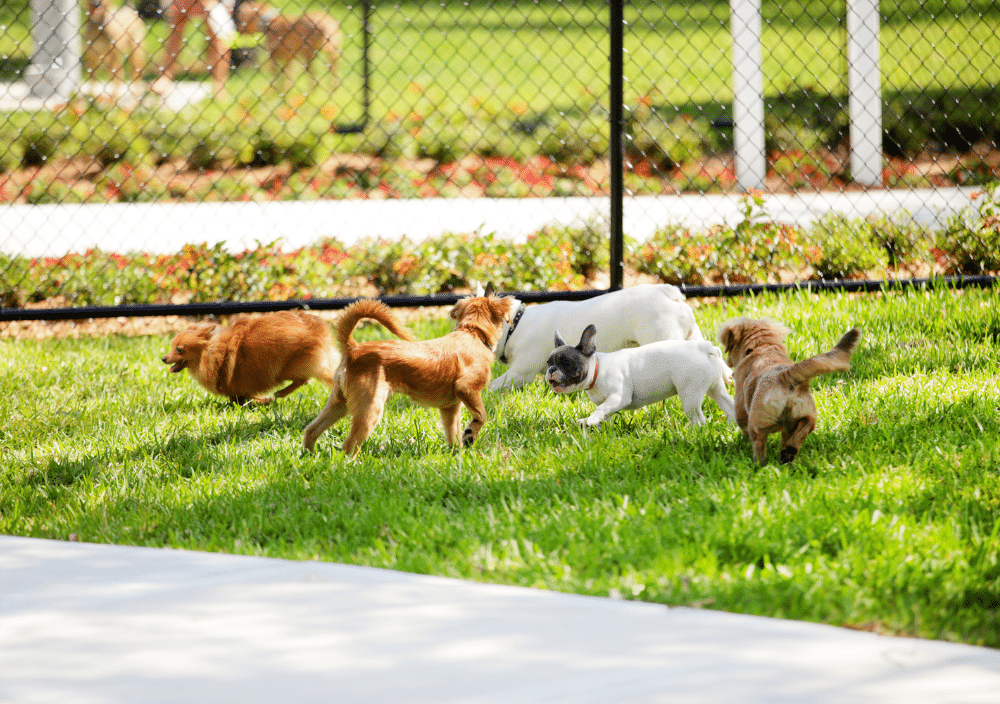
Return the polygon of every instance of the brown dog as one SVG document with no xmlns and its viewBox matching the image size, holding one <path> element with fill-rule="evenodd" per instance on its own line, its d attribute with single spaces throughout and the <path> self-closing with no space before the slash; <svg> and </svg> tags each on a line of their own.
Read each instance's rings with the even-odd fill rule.
<svg viewBox="0 0 1000 704">
<path fill-rule="evenodd" d="M 339 23 L 331 16 L 323 11 L 313 10 L 296 17 L 284 16 L 274 7 L 262 2 L 247 2 L 239 5 L 236 18 L 238 31 L 245 34 L 262 34 L 270 57 L 269 63 L 273 73 L 281 75 L 286 86 L 291 81 L 291 65 L 293 60 L 301 60 L 307 72 L 311 73 L 314 60 L 321 55 L 325 58 L 327 71 L 331 79 L 330 90 L 338 85 L 337 66 L 342 52 L 342 35 Z"/>
<path fill-rule="evenodd" d="M 851 356 L 862 335 L 856 327 L 848 331 L 831 351 L 793 364 L 782 341 L 790 331 L 782 325 L 773 321 L 738 318 L 723 323 L 719 336 L 728 356 L 728 362 L 734 371 L 736 415 L 737 423 L 751 441 L 755 460 L 763 465 L 767 454 L 766 441 L 770 434 L 781 430 L 780 463 L 786 463 L 795 458 L 805 439 L 815 429 L 817 413 L 808 382 L 815 376 L 849 369 Z"/>
<path fill-rule="evenodd" d="M 128 6 L 116 7 L 108 0 L 87 0 L 87 9 L 84 33 L 85 45 L 82 60 L 91 79 L 101 66 L 106 64 L 115 83 L 121 81 L 126 62 L 131 66 L 131 81 L 139 81 L 146 66 L 146 53 L 144 45 L 147 32 L 146 26 L 135 10 Z"/>
<path fill-rule="evenodd" d="M 265 404 L 273 400 L 262 395 L 286 382 L 291 382 L 273 395 L 278 398 L 286 396 L 314 377 L 332 386 L 335 363 L 335 350 L 329 325 L 319 317 L 299 311 L 283 311 L 260 316 L 236 315 L 228 326 L 211 323 L 193 325 L 175 336 L 170 350 L 162 359 L 173 374 L 187 369 L 191 376 L 209 391 L 239 403 L 255 402 Z"/>
<path fill-rule="evenodd" d="M 320 434 L 347 414 L 352 418 L 351 428 L 343 447 L 344 454 L 355 455 L 380 420 L 386 400 L 392 392 L 404 393 L 418 404 L 439 409 L 447 441 L 451 446 L 457 446 L 463 404 L 471 412 L 472 419 L 461 435 L 462 446 L 469 446 L 475 441 L 485 421 L 486 415 L 481 393 L 490 381 L 493 351 L 505 321 L 509 322 L 514 299 L 482 296 L 464 298 L 455 305 L 449 315 L 456 320 L 456 329 L 444 337 L 425 341 L 415 341 L 411 333 L 382 302 L 369 299 L 357 301 L 346 309 L 337 323 L 337 342 L 342 355 L 329 400 L 318 416 L 305 430 L 303 445 L 306 450 L 311 450 Z M 351 333 L 362 318 L 374 319 L 401 339 L 356 343 Z"/>
</svg>

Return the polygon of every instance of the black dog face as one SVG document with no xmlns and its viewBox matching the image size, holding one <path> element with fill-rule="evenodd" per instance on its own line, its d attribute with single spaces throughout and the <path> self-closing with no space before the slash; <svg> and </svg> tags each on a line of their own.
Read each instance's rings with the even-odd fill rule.
<svg viewBox="0 0 1000 704">
<path fill-rule="evenodd" d="M 591 324 L 583 332 L 579 343 L 575 346 L 567 345 L 557 330 L 555 334 L 555 342 L 556 348 L 547 360 L 545 379 L 555 393 L 566 393 L 581 389 L 587 381 L 590 357 L 597 351 L 594 342 L 596 335 L 596 327 Z"/>
</svg>

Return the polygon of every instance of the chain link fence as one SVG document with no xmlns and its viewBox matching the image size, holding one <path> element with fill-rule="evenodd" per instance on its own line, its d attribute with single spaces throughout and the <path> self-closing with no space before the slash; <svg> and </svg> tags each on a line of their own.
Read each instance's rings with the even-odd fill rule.
<svg viewBox="0 0 1000 704">
<path fill-rule="evenodd" d="M 451 0 L 353 4 L 315 0 L 136 0 L 5 0 L 0 18 L 0 314 L 30 315 L 40 307 L 139 306 L 332 299 L 365 294 L 436 295 L 491 281 L 508 290 L 580 291 L 651 279 L 702 287 L 995 274 L 1000 267 L 1000 195 L 993 186 L 1000 171 L 1000 8 L 994 2 L 891 0 L 864 15 L 865 2 L 589 2 L 585 0 Z"/>
</svg>

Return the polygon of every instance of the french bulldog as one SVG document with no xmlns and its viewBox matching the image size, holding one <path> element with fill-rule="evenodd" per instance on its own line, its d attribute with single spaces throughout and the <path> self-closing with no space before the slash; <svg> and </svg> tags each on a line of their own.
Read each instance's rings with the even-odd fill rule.
<svg viewBox="0 0 1000 704">
<path fill-rule="evenodd" d="M 707 421 L 701 406 L 706 395 L 711 396 L 723 411 L 730 423 L 735 423 L 735 405 L 726 388 L 726 383 L 732 376 L 719 348 L 705 340 L 670 340 L 654 342 L 638 347 L 605 353 L 599 352 L 595 343 L 597 328 L 591 323 L 583 332 L 577 346 L 567 345 L 557 330 L 554 337 L 556 348 L 548 358 L 545 379 L 555 393 L 563 393 L 584 390 L 597 407 L 591 415 L 578 421 L 582 427 L 596 427 L 619 410 L 639 408 L 676 395 L 680 396 L 685 413 L 693 425 L 702 425 Z"/>
<path fill-rule="evenodd" d="M 545 370 L 556 328 L 575 340 L 589 322 L 601 327 L 602 333 L 597 345 L 600 352 L 609 352 L 662 340 L 704 340 L 692 311 L 678 287 L 668 284 L 645 284 L 604 294 L 581 302 L 559 301 L 529 306 L 517 301 L 512 321 L 506 324 L 495 353 L 495 360 L 509 365 L 508 370 L 491 382 L 490 389 L 496 391 L 518 388 L 532 381 Z"/>
</svg>

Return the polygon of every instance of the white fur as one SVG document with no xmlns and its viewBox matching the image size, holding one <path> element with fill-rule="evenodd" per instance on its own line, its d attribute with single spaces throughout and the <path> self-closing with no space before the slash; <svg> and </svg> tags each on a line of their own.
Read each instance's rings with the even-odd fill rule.
<svg viewBox="0 0 1000 704">
<path fill-rule="evenodd" d="M 508 339 L 506 323 L 495 353 L 496 360 L 505 352 L 510 368 L 491 383 L 490 390 L 497 391 L 518 388 L 532 381 L 545 370 L 546 361 L 552 350 L 553 335 L 558 328 L 568 339 L 578 339 L 587 325 L 594 324 L 599 330 L 598 351 L 607 352 L 643 345 L 662 340 L 704 340 L 703 336 L 695 320 L 693 312 L 678 288 L 669 284 L 643 284 L 577 302 L 559 301 L 526 307 L 517 326 Z"/>
<path fill-rule="evenodd" d="M 693 425 L 701 425 L 707 422 L 701 407 L 706 395 L 710 396 L 722 409 L 730 423 L 735 423 L 735 404 L 726 387 L 726 380 L 731 374 L 719 348 L 707 341 L 670 340 L 651 343 L 645 346 L 608 353 L 596 352 L 590 357 L 587 377 L 582 384 L 568 387 L 563 392 L 584 390 L 597 407 L 591 415 L 578 421 L 581 426 L 595 427 L 615 413 L 625 409 L 636 409 L 678 395 L 688 418 Z M 595 377 L 595 366 L 597 379 L 592 389 L 586 390 Z"/>
</svg>

